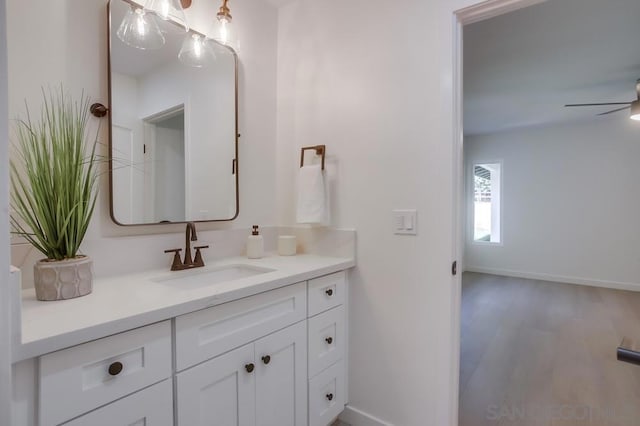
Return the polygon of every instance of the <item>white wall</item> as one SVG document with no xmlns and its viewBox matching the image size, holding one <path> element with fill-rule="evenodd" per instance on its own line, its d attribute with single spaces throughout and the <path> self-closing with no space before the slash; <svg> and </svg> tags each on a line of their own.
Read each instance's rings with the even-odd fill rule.
<svg viewBox="0 0 640 426">
<path fill-rule="evenodd" d="M 468 172 L 474 163 L 503 159 L 503 187 L 502 245 L 494 246 L 471 243 L 470 232 L 466 242 L 465 269 L 545 278 L 553 280 L 640 288 L 640 256 L 637 249 L 640 244 L 640 229 L 637 225 L 640 208 L 640 123 L 629 120 L 627 113 L 577 123 L 525 129 L 465 138 L 465 158 Z M 471 179 L 467 178 L 468 201 L 471 200 Z M 468 224 L 472 217 L 469 209 Z"/>
<path fill-rule="evenodd" d="M 40 104 L 40 86 L 57 85 L 62 82 L 77 96 L 82 89 L 95 100 L 107 103 L 107 29 L 106 0 L 64 0 L 53 2 L 45 0 L 10 0 L 7 5 L 8 11 L 9 95 L 9 117 L 24 113 L 24 98 L 34 107 Z M 276 61 L 277 10 L 262 0 L 245 0 L 232 5 L 236 33 L 241 41 L 239 93 L 240 140 L 239 153 L 240 187 L 240 216 L 232 222 L 197 225 L 200 230 L 213 229 L 247 228 L 254 223 L 265 226 L 275 224 L 275 183 Z M 123 228 L 112 223 L 108 211 L 108 177 L 102 174 L 98 206 L 82 249 L 95 258 L 94 266 L 97 275 L 108 274 L 139 256 L 152 256 L 154 263 L 160 266 L 171 262 L 162 251 L 163 247 L 158 247 L 161 236 L 140 236 L 146 233 L 173 233 L 175 241 L 171 245 L 177 247 L 183 245 L 184 225 Z M 193 28 L 206 30 L 219 6 L 216 2 L 195 1 L 188 12 Z M 27 246 L 13 246 L 13 262 L 23 266 L 24 278 L 28 283 L 31 273 L 31 265 L 41 256 Z M 101 141 L 106 144 L 108 139 L 107 120 L 102 121 Z M 118 236 L 141 235 L 132 239 Z M 92 125 L 97 125 L 97 120 L 92 119 Z"/>
<path fill-rule="evenodd" d="M 9 246 L 8 203 L 8 152 L 7 99 L 7 80 L 6 27 L 5 0 L 0 0 L 0 425 L 11 425 L 11 409 L 10 405 L 12 384 L 10 353 L 11 355 L 10 312 L 9 263 L 10 259 Z"/>
<path fill-rule="evenodd" d="M 367 415 L 401 426 L 455 425 L 457 357 L 453 351 L 458 330 L 455 324 L 457 291 L 449 271 L 453 257 L 453 132 L 452 87 L 453 11 L 474 1 L 436 1 L 408 0 L 400 3 L 381 0 L 325 1 L 299 0 L 282 7 L 279 14 L 278 57 L 278 218 L 281 224 L 293 224 L 297 163 L 301 145 L 327 144 L 328 168 L 332 184 L 332 226 L 357 228 L 357 267 L 350 277 L 350 371 L 349 398 L 353 416 L 363 425 Z M 393 236 L 391 210 L 395 208 L 418 208 L 419 236 Z"/>
</svg>

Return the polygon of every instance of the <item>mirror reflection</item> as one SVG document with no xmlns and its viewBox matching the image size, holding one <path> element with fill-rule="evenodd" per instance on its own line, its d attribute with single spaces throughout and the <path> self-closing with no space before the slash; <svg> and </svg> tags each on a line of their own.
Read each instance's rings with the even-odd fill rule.
<svg viewBox="0 0 640 426">
<path fill-rule="evenodd" d="M 158 26 L 164 40 L 163 45 L 143 49 L 124 42 L 116 35 L 126 15 L 140 16 L 137 8 L 125 0 L 111 0 L 110 5 L 110 30 L 111 212 L 114 222 L 123 225 L 194 221 L 231 220 L 238 214 L 237 183 L 237 122 L 236 118 L 237 84 L 237 59 L 232 49 L 211 41 L 202 46 L 208 61 L 199 63 L 178 60 L 178 55 L 186 40 L 201 40 L 195 32 L 186 33 L 184 27 L 170 21 L 165 21 L 150 13 L 143 14 L 145 21 Z"/>
</svg>

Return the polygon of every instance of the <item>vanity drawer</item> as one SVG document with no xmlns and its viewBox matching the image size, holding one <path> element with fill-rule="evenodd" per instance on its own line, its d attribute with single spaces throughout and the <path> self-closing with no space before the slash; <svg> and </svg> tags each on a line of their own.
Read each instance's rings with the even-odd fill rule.
<svg viewBox="0 0 640 426">
<path fill-rule="evenodd" d="M 312 316 L 344 303 L 346 287 L 346 280 L 345 271 L 336 273 L 313 279 L 308 281 L 308 308 L 309 316 Z"/>
<path fill-rule="evenodd" d="M 40 426 L 57 425 L 65 421 L 164 379 L 172 375 L 171 354 L 171 333 L 170 320 L 159 323 L 55 352 L 40 357 L 39 382 L 39 408 Z"/>
<path fill-rule="evenodd" d="M 308 369 L 308 376 L 312 377 L 344 357 L 345 345 L 345 329 L 344 306 L 340 306 L 313 317 L 308 320 L 308 354 L 309 358 Z"/>
<path fill-rule="evenodd" d="M 176 366 L 179 371 L 209 359 L 264 336 L 306 318 L 306 293 L 305 282 L 292 285 L 181 316 L 176 318 Z"/>
<path fill-rule="evenodd" d="M 328 426 L 344 409 L 345 402 L 344 387 L 344 363 L 340 361 L 322 372 L 309 381 L 309 426 Z"/>
<path fill-rule="evenodd" d="M 64 426 L 173 426 L 173 410 L 172 381 L 167 379 L 146 389 L 91 412 L 72 421 L 64 424 Z"/>
</svg>

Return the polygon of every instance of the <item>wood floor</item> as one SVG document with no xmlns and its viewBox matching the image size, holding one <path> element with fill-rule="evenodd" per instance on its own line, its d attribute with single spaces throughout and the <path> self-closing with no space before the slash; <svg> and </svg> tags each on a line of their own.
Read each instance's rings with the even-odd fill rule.
<svg viewBox="0 0 640 426">
<path fill-rule="evenodd" d="M 538 426 L 596 425 L 601 426 L 640 426 L 640 367 L 616 361 L 616 349 L 624 335 L 640 341 L 640 293 L 472 273 L 463 275 L 459 426 L 509 425 Z"/>
</svg>

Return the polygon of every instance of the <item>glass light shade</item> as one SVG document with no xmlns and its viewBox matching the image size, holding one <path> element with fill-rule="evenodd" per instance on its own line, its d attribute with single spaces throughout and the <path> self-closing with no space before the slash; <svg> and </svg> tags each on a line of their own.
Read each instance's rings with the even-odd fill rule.
<svg viewBox="0 0 640 426">
<path fill-rule="evenodd" d="M 631 103 L 631 110 L 630 117 L 631 119 L 636 121 L 640 121 L 640 100 L 637 100 Z"/>
<path fill-rule="evenodd" d="M 155 15 L 164 20 L 168 20 L 170 19 L 185 27 L 186 32 L 189 28 L 185 13 L 180 0 L 147 0 L 145 4 L 145 9 L 152 11 Z"/>
<path fill-rule="evenodd" d="M 235 36 L 232 30 L 233 28 L 230 21 L 223 19 L 215 19 L 210 32 L 209 33 L 210 38 L 224 45 L 231 47 L 237 51 L 237 47 L 238 41 Z"/>
<path fill-rule="evenodd" d="M 183 43 L 180 51 L 178 57 L 182 62 L 190 66 L 197 67 L 203 67 L 208 65 L 215 61 L 216 56 L 209 42 L 202 36 L 198 34 L 188 34 Z"/>
<path fill-rule="evenodd" d="M 128 45 L 142 50 L 149 49 L 157 49 L 162 47 L 165 43 L 165 38 L 156 22 L 140 8 L 131 7 L 123 19 L 117 31 L 118 38 Z"/>
</svg>

